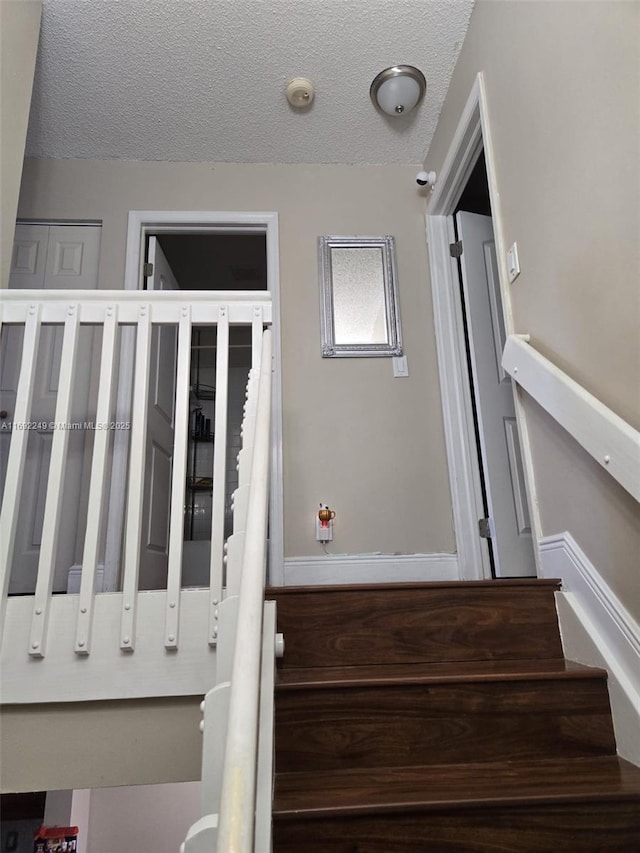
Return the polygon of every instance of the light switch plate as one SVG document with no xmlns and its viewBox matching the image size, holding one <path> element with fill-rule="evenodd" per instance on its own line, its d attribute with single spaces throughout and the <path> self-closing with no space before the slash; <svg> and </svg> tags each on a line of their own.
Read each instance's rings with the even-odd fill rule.
<svg viewBox="0 0 640 853">
<path fill-rule="evenodd" d="M 507 266 L 509 283 L 513 283 L 520 273 L 520 267 L 518 253 L 517 244 L 515 241 L 507 252 Z"/>
<path fill-rule="evenodd" d="M 394 377 L 399 378 L 408 377 L 409 374 L 408 369 L 407 355 L 401 356 L 393 356 L 393 371 Z"/>
</svg>

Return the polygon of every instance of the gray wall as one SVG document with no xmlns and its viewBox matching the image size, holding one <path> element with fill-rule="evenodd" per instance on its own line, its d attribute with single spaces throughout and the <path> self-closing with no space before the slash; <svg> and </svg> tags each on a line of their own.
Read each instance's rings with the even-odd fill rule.
<svg viewBox="0 0 640 853">
<path fill-rule="evenodd" d="M 85 788 L 191 781 L 201 778 L 202 736 L 199 730 L 201 696 L 164 699 L 3 706 L 0 717 L 0 789 L 4 792 Z"/>
<path fill-rule="evenodd" d="M 93 789 L 91 799 L 88 839 L 88 853 L 177 853 L 191 825 L 201 817 L 201 786 L 199 782 L 188 782 L 177 784 Z"/>
<path fill-rule="evenodd" d="M 321 555 L 314 533 L 314 514 L 322 500 L 337 511 L 333 550 L 342 553 L 447 553 L 455 550 L 438 383 L 424 229 L 424 202 L 415 187 L 416 166 L 251 165 L 141 162 L 27 160 L 18 215 L 25 217 L 103 220 L 99 287 L 122 288 L 128 210 L 137 209 L 277 211 L 280 218 L 285 525 L 285 556 Z M 319 301 L 315 240 L 323 234 L 395 235 L 397 247 L 401 318 L 410 371 L 409 379 L 393 379 L 391 359 L 321 359 L 320 354 Z"/>
<path fill-rule="evenodd" d="M 476 5 L 425 166 L 440 169 L 477 72 L 484 72 L 506 247 L 517 239 L 522 272 L 511 291 L 516 332 L 531 334 L 533 345 L 635 427 L 640 429 L 640 280 L 638 240 L 640 207 L 639 122 L 640 100 L 639 3 L 619 2 L 498 2 L 482 0 Z M 569 530 L 617 595 L 636 618 L 640 616 L 638 569 L 640 562 L 640 507 L 532 401 L 525 398 L 544 535 Z"/>
</svg>

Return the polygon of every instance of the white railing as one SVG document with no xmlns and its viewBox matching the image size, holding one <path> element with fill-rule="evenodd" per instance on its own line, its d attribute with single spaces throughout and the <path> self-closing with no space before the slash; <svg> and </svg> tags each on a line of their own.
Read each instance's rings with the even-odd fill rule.
<svg viewBox="0 0 640 853">
<path fill-rule="evenodd" d="M 262 853 L 270 852 L 272 777 L 274 659 L 276 654 L 275 603 L 264 601 L 269 481 L 271 386 L 271 333 L 265 331 L 259 378 L 252 370 L 243 427 L 243 448 L 239 457 L 239 484 L 234 503 L 234 532 L 229 542 L 227 558 L 227 594 L 220 606 L 217 686 L 206 695 L 202 706 L 203 714 L 202 819 L 192 826 L 182 849 L 183 853 Z"/>
<path fill-rule="evenodd" d="M 0 303 L 0 328 L 23 327 L 21 353 L 15 353 L 19 366 L 0 520 L 0 619 L 4 702 L 47 702 L 146 696 L 203 694 L 214 682 L 218 621 L 225 586 L 224 547 L 225 473 L 230 326 L 244 325 L 252 328 L 252 374 L 260 368 L 262 329 L 271 322 L 270 294 L 256 300 L 256 293 L 218 292 L 153 291 L 3 291 Z M 189 427 L 190 362 L 192 326 L 217 326 L 215 433 L 210 567 L 207 588 L 181 588 L 187 446 Z M 176 386 L 166 584 L 160 589 L 139 590 L 149 385 L 154 328 L 169 325 L 177 329 Z M 72 413 L 72 400 L 81 329 L 87 325 L 103 327 L 95 415 L 79 595 L 52 595 Z M 43 324 L 55 324 L 64 329 L 54 418 L 50 429 L 51 449 L 34 595 L 8 596 L 19 518 L 37 367 L 38 347 Z M 106 426 L 113 418 L 120 336 L 132 326 L 136 341 L 128 452 L 128 477 L 120 592 L 95 594 L 109 505 L 107 485 L 114 452 Z M 42 663 L 37 668 L 25 666 L 25 653 Z"/>
<path fill-rule="evenodd" d="M 569 433 L 612 476 L 638 501 L 640 501 L 640 433 L 588 391 L 533 348 L 529 343 L 529 337 L 525 335 L 509 335 L 503 354 L 502 365 L 511 377 Z"/>
</svg>

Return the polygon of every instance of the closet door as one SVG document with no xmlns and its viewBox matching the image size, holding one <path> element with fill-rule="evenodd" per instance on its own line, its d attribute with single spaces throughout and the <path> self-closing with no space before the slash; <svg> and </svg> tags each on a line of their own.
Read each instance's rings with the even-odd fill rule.
<svg viewBox="0 0 640 853">
<path fill-rule="evenodd" d="M 32 594 L 35 588 L 40 549 L 53 430 L 47 426 L 54 421 L 59 377 L 63 330 L 61 326 L 43 325 L 41 331 L 32 409 L 30 419 L 38 427 L 29 430 L 27 457 L 24 469 L 20 510 L 9 592 Z M 20 289 L 94 289 L 97 285 L 101 228 L 95 226 L 36 225 L 17 223 L 9 286 Z M 54 577 L 54 591 L 66 591 L 68 570 L 81 558 L 77 546 L 78 535 L 86 522 L 79 511 L 83 489 L 83 469 L 89 464 L 93 436 L 88 428 L 70 431 L 58 551 Z M 0 488 L 4 491 L 4 478 L 11 434 L 23 335 L 21 327 L 4 327 L 0 347 L 0 410 L 7 413 L 0 424 Z M 74 423 L 91 420 L 88 405 L 93 353 L 94 330 L 86 327 L 81 330 L 72 415 Z"/>
<path fill-rule="evenodd" d="M 45 273 L 50 225 L 34 225 L 19 223 L 16 225 L 14 245 L 10 269 L 9 287 L 13 289 L 39 289 L 44 287 Z"/>
<path fill-rule="evenodd" d="M 101 229 L 98 227 L 82 226 L 50 225 L 44 282 L 45 289 L 95 289 L 97 285 Z"/>
</svg>

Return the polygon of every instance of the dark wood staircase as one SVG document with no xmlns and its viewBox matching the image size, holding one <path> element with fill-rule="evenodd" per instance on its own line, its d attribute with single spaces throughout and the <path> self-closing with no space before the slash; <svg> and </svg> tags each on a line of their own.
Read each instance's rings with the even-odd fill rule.
<svg viewBox="0 0 640 853">
<path fill-rule="evenodd" d="M 640 769 L 617 757 L 605 673 L 563 659 L 554 598 L 558 582 L 542 580 L 501 581 L 269 589 L 266 598 L 277 601 L 278 630 L 285 636 L 285 655 L 279 662 L 276 684 L 274 853 L 426 853 L 476 851 L 640 851 Z"/>
</svg>

